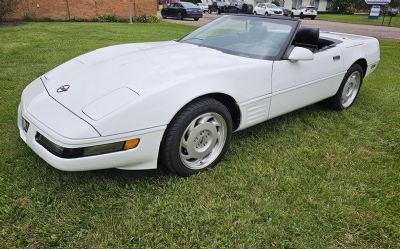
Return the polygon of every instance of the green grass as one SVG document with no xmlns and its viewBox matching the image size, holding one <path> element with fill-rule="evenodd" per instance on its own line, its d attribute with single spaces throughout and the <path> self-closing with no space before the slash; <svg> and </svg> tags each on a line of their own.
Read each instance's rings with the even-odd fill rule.
<svg viewBox="0 0 400 249">
<path fill-rule="evenodd" d="M 368 15 L 351 15 L 329 14 L 325 14 L 319 13 L 317 17 L 318 20 L 334 21 L 347 23 L 362 24 L 375 25 L 380 26 L 382 23 L 383 16 L 380 16 L 379 19 L 368 19 Z M 396 27 L 400 27 L 400 16 L 396 16 L 392 18 L 391 24 L 390 26 Z M 386 16 L 384 22 L 384 26 L 387 26 L 389 22 L 390 18 L 390 17 Z"/>
<path fill-rule="evenodd" d="M 163 171 L 149 172 L 102 171 L 68 173 L 53 169 L 32 152 L 19 138 L 16 122 L 16 113 L 21 92 L 30 81 L 59 64 L 77 55 L 103 46 L 120 43 L 164 40 L 177 38 L 191 31 L 193 27 L 170 24 L 138 24 L 54 23 L 34 23 L 13 27 L 0 28 L 0 248 L 24 247 L 35 248 L 59 247 L 64 248 L 289 248 L 400 248 L 400 98 L 400 42 L 381 41 L 381 65 L 365 82 L 355 105 L 347 111 L 336 112 L 314 105 L 235 134 L 230 148 L 224 160 L 214 169 L 188 178 L 180 178 Z"/>
</svg>

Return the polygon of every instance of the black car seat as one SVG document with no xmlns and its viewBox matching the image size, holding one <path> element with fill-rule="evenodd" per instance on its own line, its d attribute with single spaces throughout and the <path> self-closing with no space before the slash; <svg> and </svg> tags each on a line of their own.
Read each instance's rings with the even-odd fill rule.
<svg viewBox="0 0 400 249">
<path fill-rule="evenodd" d="M 320 31 L 319 28 L 300 28 L 297 32 L 293 41 L 293 45 L 296 46 L 303 47 L 309 49 L 313 52 L 316 52 L 318 49 L 319 35 Z"/>
</svg>

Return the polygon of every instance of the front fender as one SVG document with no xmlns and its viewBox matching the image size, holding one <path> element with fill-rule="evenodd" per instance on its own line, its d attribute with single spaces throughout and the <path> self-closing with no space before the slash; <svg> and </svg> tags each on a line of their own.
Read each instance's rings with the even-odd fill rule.
<svg viewBox="0 0 400 249">
<path fill-rule="evenodd" d="M 271 93 L 271 83 L 272 61 L 252 59 L 252 63 L 245 65 L 239 65 L 236 67 L 219 69 L 209 73 L 206 72 L 200 75 L 186 75 L 181 77 L 173 78 L 174 82 L 167 84 L 163 84 L 153 91 L 139 92 L 140 97 L 136 99 L 134 103 L 129 104 L 100 120 L 91 123 L 103 136 L 120 133 L 135 131 L 160 126 L 167 125 L 181 108 L 196 98 L 212 93 L 222 93 L 230 96 L 236 100 L 239 104 L 261 96 Z"/>
</svg>

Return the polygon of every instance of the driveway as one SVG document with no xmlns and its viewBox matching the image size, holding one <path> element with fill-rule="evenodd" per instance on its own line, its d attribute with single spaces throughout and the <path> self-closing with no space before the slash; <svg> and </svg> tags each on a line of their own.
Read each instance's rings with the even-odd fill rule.
<svg viewBox="0 0 400 249">
<path fill-rule="evenodd" d="M 341 32 L 361 35 L 370 36 L 382 39 L 400 40 L 400 28 L 395 27 L 379 26 L 368 25 L 356 24 L 343 23 L 318 20 L 310 20 L 306 19 L 302 21 L 302 26 L 312 27 L 315 28 L 319 28 L 324 31 Z"/>
<path fill-rule="evenodd" d="M 400 28 L 383 26 L 378 26 L 355 24 L 343 23 L 318 20 L 313 20 L 303 19 L 302 22 L 302 26 L 317 28 L 319 28 L 324 31 L 340 32 L 347 33 L 370 36 L 382 39 L 400 40 Z M 178 20 L 174 19 L 163 19 L 163 21 L 167 22 L 183 24 L 197 26 L 201 26 L 221 16 L 222 15 L 210 14 L 206 13 L 199 21 L 193 21 L 193 19 Z"/>
</svg>

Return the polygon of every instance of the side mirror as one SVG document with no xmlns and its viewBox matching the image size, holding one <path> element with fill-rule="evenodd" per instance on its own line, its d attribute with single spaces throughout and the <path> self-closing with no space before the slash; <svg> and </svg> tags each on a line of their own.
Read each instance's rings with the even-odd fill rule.
<svg viewBox="0 0 400 249">
<path fill-rule="evenodd" d="M 294 47 L 290 54 L 288 58 L 291 62 L 304 61 L 313 60 L 314 58 L 314 54 L 308 49 L 301 47 Z"/>
</svg>

